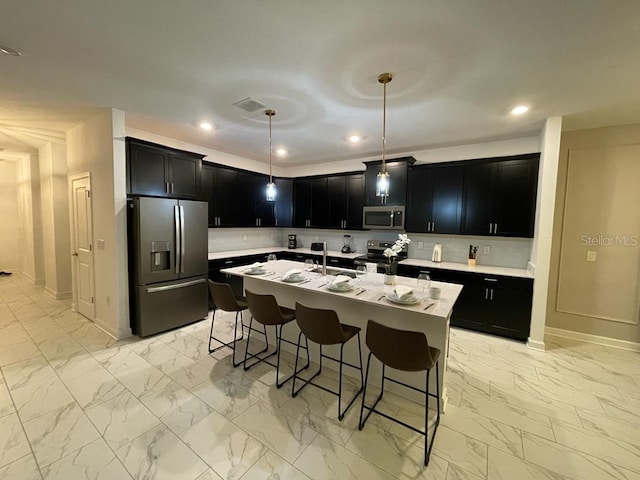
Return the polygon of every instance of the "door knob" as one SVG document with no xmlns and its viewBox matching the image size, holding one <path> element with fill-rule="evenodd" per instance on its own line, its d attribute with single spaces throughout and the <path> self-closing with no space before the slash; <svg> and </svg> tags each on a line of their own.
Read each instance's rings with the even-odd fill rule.
<svg viewBox="0 0 640 480">
<path fill-rule="evenodd" d="M 72 255 L 73 256 L 77 257 L 79 255 L 77 254 L 79 253 L 76 252 L 72 253 Z"/>
</svg>

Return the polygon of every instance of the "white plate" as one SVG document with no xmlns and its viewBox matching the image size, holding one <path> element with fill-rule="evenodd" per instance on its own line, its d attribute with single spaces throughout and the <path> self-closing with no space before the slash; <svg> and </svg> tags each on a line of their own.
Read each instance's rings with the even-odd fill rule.
<svg viewBox="0 0 640 480">
<path fill-rule="evenodd" d="M 245 273 L 249 275 L 261 275 L 266 273 L 268 272 L 264 269 L 256 269 L 254 270 L 247 270 L 243 273 Z"/>
<path fill-rule="evenodd" d="M 397 297 L 394 293 L 389 293 L 391 294 L 386 294 L 386 298 L 393 303 L 404 305 L 414 305 L 420 302 L 420 300 L 416 297 L 411 298 L 406 300 L 403 300 Z"/>
<path fill-rule="evenodd" d="M 305 280 L 305 277 L 301 276 L 295 276 L 293 277 L 289 277 L 285 279 L 283 277 L 282 281 L 288 283 L 297 283 L 301 282 Z"/>
<path fill-rule="evenodd" d="M 334 292 L 348 292 L 354 289 L 354 288 L 351 284 L 347 283 L 346 282 L 345 287 L 339 287 L 336 285 L 330 283 L 330 284 L 327 285 L 327 289 Z"/>
</svg>

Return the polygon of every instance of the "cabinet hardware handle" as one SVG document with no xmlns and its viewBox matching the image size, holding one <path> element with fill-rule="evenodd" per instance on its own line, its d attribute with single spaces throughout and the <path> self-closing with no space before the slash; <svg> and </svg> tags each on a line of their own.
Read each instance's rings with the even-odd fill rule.
<svg viewBox="0 0 640 480">
<path fill-rule="evenodd" d="M 489 299 L 488 298 L 488 288 L 485 288 L 485 300 Z"/>
<path fill-rule="evenodd" d="M 224 262 L 226 264 L 224 265 L 232 264 L 233 262 L 233 260 L 228 260 Z"/>
<path fill-rule="evenodd" d="M 165 192 L 168 193 L 169 193 L 169 185 L 168 181 L 165 185 Z"/>
<path fill-rule="evenodd" d="M 435 230 L 435 222 L 432 222 L 432 227 L 431 232 L 434 232 Z"/>
<path fill-rule="evenodd" d="M 420 270 L 419 273 L 422 274 L 429 274 L 432 272 L 425 270 Z"/>
<path fill-rule="evenodd" d="M 493 233 L 492 232 L 492 223 L 489 223 L 489 234 Z"/>
<path fill-rule="evenodd" d="M 490 300 L 493 301 L 494 288 L 493 290 L 493 287 L 490 291 Z"/>
<path fill-rule="evenodd" d="M 485 277 L 484 280 L 490 282 L 498 282 L 498 279 L 493 278 L 489 278 Z"/>
<path fill-rule="evenodd" d="M 172 181 L 171 186 L 171 193 L 174 193 L 174 184 Z"/>
<path fill-rule="evenodd" d="M 498 227 L 498 223 L 495 223 L 494 226 L 494 234 L 497 234 Z"/>
</svg>

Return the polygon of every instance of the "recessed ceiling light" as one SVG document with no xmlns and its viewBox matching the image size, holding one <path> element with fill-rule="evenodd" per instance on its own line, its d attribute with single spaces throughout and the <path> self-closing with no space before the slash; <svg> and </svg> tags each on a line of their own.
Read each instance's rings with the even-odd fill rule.
<svg viewBox="0 0 640 480">
<path fill-rule="evenodd" d="M 510 112 L 514 115 L 521 115 L 529 111 L 529 107 L 525 105 L 520 105 L 515 107 Z"/>
<path fill-rule="evenodd" d="M 22 56 L 22 52 L 19 51 L 10 47 L 4 46 L 0 46 L 0 53 L 1 53 L 12 56 Z"/>
<path fill-rule="evenodd" d="M 276 150 L 276 154 L 281 157 L 283 157 L 287 155 L 287 150 L 283 148 L 279 148 Z"/>
<path fill-rule="evenodd" d="M 348 138 L 351 143 L 356 143 L 360 141 L 361 139 L 362 138 L 358 135 L 352 135 Z"/>
<path fill-rule="evenodd" d="M 201 122 L 199 125 L 201 129 L 208 131 L 211 131 L 213 128 L 212 124 L 207 122 Z"/>
</svg>

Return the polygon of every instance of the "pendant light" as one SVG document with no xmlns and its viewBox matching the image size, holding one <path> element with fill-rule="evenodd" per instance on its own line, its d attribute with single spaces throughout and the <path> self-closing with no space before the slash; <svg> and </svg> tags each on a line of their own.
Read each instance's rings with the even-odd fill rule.
<svg viewBox="0 0 640 480">
<path fill-rule="evenodd" d="M 269 182 L 266 187 L 266 200 L 270 202 L 275 201 L 276 193 L 276 187 L 273 181 L 272 172 L 272 118 L 275 114 L 275 111 L 271 109 L 267 109 L 265 113 L 269 118 Z"/>
<path fill-rule="evenodd" d="M 383 84 L 383 118 L 382 141 L 382 167 L 380 172 L 378 173 L 376 183 L 376 196 L 380 197 L 381 203 L 385 205 L 389 194 L 390 181 L 389 174 L 386 170 L 385 156 L 386 154 L 386 97 L 387 85 L 392 79 L 392 73 L 383 73 L 378 76 L 378 82 Z"/>
</svg>

